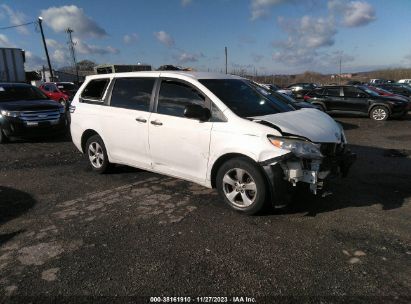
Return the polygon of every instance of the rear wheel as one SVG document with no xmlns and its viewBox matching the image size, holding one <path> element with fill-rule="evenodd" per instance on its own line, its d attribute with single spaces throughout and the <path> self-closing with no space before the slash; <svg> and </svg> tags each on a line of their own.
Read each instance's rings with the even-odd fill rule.
<svg viewBox="0 0 411 304">
<path fill-rule="evenodd" d="M 103 141 L 99 135 L 94 135 L 87 140 L 86 145 L 86 153 L 92 170 L 98 173 L 104 173 L 108 171 L 110 164 L 108 158 L 107 152 Z"/>
<path fill-rule="evenodd" d="M 230 207 L 238 211 L 248 214 L 254 214 L 262 210 L 265 205 L 267 194 L 267 187 L 264 176 L 260 168 L 249 160 L 242 157 L 229 160 L 219 168 L 216 178 L 216 183 L 219 194 Z"/>
<path fill-rule="evenodd" d="M 387 107 L 383 106 L 376 106 L 372 108 L 370 112 L 370 118 L 376 121 L 384 121 L 388 119 L 389 117 L 389 111 Z"/>
</svg>

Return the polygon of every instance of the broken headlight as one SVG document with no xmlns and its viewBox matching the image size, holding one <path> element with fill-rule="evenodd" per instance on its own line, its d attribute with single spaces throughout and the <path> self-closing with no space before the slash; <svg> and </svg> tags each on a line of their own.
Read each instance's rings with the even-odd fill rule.
<svg viewBox="0 0 411 304">
<path fill-rule="evenodd" d="M 301 158 L 312 159 L 320 159 L 324 157 L 320 151 L 320 146 L 308 141 L 291 138 L 271 136 L 267 136 L 270 143 L 276 147 L 281 149 L 288 150 L 296 156 Z"/>
</svg>

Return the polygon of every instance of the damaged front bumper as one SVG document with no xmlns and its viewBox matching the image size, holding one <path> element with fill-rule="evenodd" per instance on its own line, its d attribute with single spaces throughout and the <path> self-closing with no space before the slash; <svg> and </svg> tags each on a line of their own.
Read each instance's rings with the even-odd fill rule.
<svg viewBox="0 0 411 304">
<path fill-rule="evenodd" d="M 326 154 L 325 157 L 319 160 L 313 160 L 297 158 L 291 153 L 285 155 L 278 159 L 269 160 L 261 163 L 274 190 L 278 181 L 274 181 L 276 177 L 272 174 L 274 165 L 278 165 L 281 167 L 283 174 L 283 179 L 295 186 L 300 182 L 310 184 L 310 189 L 314 194 L 323 189 L 324 182 L 328 177 L 335 176 L 347 176 L 349 169 L 356 159 L 356 155 L 344 147 L 337 152 L 335 151 L 329 155 Z"/>
</svg>

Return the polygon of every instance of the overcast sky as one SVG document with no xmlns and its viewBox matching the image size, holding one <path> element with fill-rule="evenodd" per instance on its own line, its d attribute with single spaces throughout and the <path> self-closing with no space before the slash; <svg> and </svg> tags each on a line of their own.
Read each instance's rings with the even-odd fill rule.
<svg viewBox="0 0 411 304">
<path fill-rule="evenodd" d="M 344 72 L 364 71 L 378 68 L 411 66 L 411 0 L 361 0 L 357 1 L 335 0 L 128 0 L 47 1 L 15 0 L 0 2 L 0 27 L 20 24 L 36 20 L 39 15 L 44 18 L 44 27 L 53 67 L 70 65 L 66 31 L 67 26 L 73 29 L 78 59 L 89 59 L 99 63 L 113 63 L 134 64 L 138 62 L 151 64 L 154 68 L 164 64 L 189 66 L 202 70 L 220 71 L 224 66 L 224 46 L 229 48 L 229 69 L 244 69 L 262 74 L 285 74 L 302 72 L 308 70 L 331 73 L 337 72 L 340 58 L 342 59 Z M 27 68 L 37 68 L 46 62 L 39 31 L 34 24 L 24 27 L 0 31 L 0 47 L 18 47 L 27 50 Z"/>
</svg>

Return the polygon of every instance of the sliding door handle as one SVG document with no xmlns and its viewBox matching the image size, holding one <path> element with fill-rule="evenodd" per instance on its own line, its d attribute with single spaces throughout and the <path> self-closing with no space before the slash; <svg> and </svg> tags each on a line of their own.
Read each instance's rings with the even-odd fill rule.
<svg viewBox="0 0 411 304">
<path fill-rule="evenodd" d="M 164 125 L 160 122 L 155 120 L 150 122 L 152 123 L 151 124 L 158 126 Z"/>
</svg>

